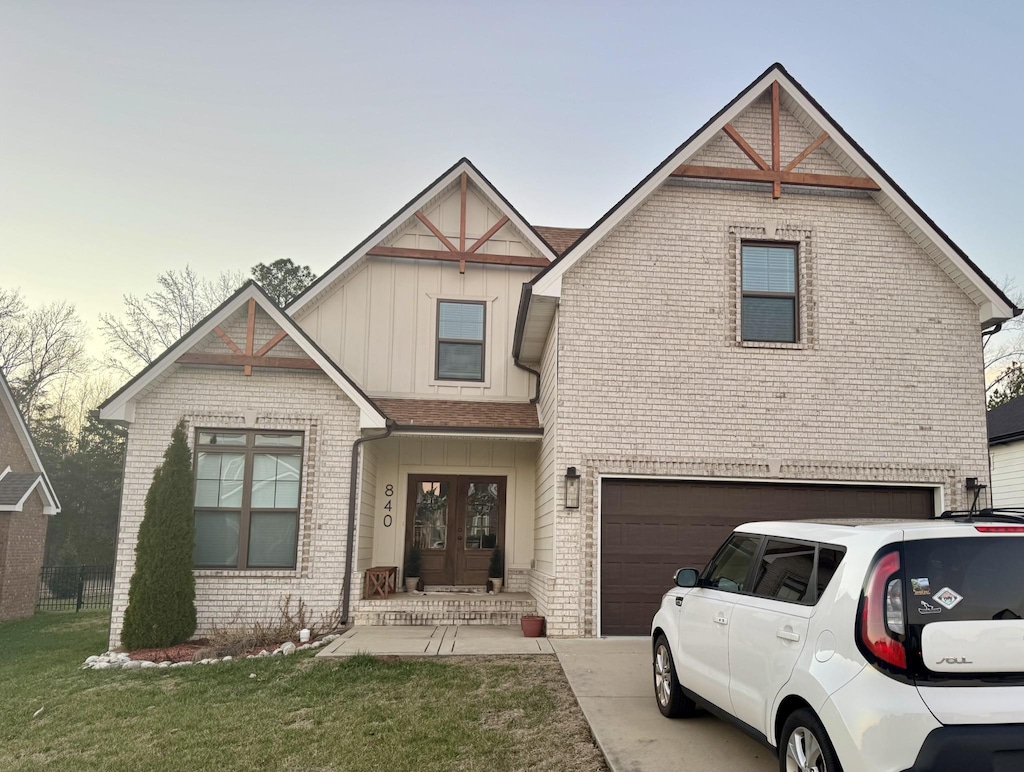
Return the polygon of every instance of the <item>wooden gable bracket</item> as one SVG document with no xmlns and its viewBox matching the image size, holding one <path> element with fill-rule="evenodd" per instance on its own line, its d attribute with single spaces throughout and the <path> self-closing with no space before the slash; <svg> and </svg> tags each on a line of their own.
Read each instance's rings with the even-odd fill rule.
<svg viewBox="0 0 1024 772">
<path fill-rule="evenodd" d="M 755 165 L 756 169 L 705 166 L 682 164 L 671 175 L 692 178 L 756 182 L 772 182 L 772 199 L 781 198 L 781 184 L 802 186 L 825 187 L 873 191 L 881 190 L 870 178 L 828 174 L 813 174 L 797 172 L 793 170 L 830 137 L 825 132 L 821 134 L 785 166 L 781 168 L 780 133 L 779 123 L 780 107 L 780 87 L 778 81 L 771 83 L 771 161 L 770 165 L 751 147 L 731 123 L 726 123 L 722 130 Z"/>
<path fill-rule="evenodd" d="M 256 306 L 256 300 L 249 298 L 247 310 L 246 342 L 244 351 L 236 344 L 222 327 L 216 326 L 214 331 L 233 353 L 229 354 L 187 353 L 179 357 L 177 361 L 183 364 L 229 366 L 241 366 L 245 376 L 251 376 L 253 366 L 260 367 L 285 369 L 319 370 L 319 365 L 311 359 L 304 357 L 271 357 L 265 356 L 288 335 L 282 329 L 257 350 L 253 350 L 255 345 L 254 341 Z"/>
<path fill-rule="evenodd" d="M 459 243 L 457 248 L 420 210 L 414 214 L 444 246 L 446 250 L 430 250 L 398 247 L 374 246 L 366 252 L 373 256 L 455 261 L 459 263 L 460 273 L 465 273 L 466 263 L 499 264 L 545 268 L 549 263 L 547 259 L 525 256 L 484 254 L 478 254 L 478 250 L 494 236 L 509 220 L 509 216 L 503 216 L 483 235 L 467 248 L 466 243 L 467 199 L 467 175 L 463 172 L 460 179 L 460 218 Z"/>
</svg>

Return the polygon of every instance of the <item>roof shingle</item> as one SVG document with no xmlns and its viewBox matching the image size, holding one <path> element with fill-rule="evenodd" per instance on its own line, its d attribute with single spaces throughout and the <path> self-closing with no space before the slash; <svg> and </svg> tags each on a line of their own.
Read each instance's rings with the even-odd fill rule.
<svg viewBox="0 0 1024 772">
<path fill-rule="evenodd" d="M 486 429 L 542 432 L 536 406 L 530 403 L 511 402 L 401 399 L 376 399 L 375 403 L 402 428 L 445 428 Z"/>
<path fill-rule="evenodd" d="M 988 435 L 990 444 L 996 444 L 1018 438 L 1024 439 L 1024 396 L 1019 396 L 989 411 L 987 415 Z"/>
<path fill-rule="evenodd" d="M 582 234 L 586 233 L 588 229 L 582 228 L 568 228 L 545 226 L 534 226 L 534 228 L 548 244 L 557 255 L 563 254 Z"/>
<path fill-rule="evenodd" d="M 16 506 L 30 489 L 34 486 L 41 476 L 39 473 L 15 473 L 11 472 L 0 478 L 0 506 Z"/>
</svg>

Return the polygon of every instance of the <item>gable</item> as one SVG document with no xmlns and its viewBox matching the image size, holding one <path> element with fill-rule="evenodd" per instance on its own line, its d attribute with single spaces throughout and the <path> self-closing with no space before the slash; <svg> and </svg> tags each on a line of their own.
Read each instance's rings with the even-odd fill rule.
<svg viewBox="0 0 1024 772">
<path fill-rule="evenodd" d="M 778 63 L 765 72 L 667 158 L 594 225 L 574 246 L 534 279 L 522 305 L 527 318 L 518 326 L 535 338 L 551 314 L 539 314 L 536 321 L 530 318 L 531 297 L 559 297 L 562 276 L 673 176 L 751 182 L 770 185 L 774 199 L 780 197 L 784 184 L 866 189 L 875 200 L 941 268 L 977 306 L 980 325 L 984 328 L 1021 313 L 1002 292 L 847 134 Z M 766 151 L 761 133 L 753 128 L 755 121 L 763 125 L 764 107 L 760 104 L 770 92 L 769 126 L 778 112 L 778 130 L 770 130 L 779 150 L 769 146 Z M 735 138 L 725 137 L 737 147 L 738 154 L 724 144 L 722 133 L 739 135 L 760 159 L 752 163 Z M 801 168 L 790 168 L 783 158 L 795 150 L 809 134 L 811 141 L 795 157 Z M 836 163 L 843 171 L 843 175 L 809 169 L 835 168 Z M 804 129 L 805 136 L 793 131 L 794 122 Z M 516 352 L 520 350 L 521 336 L 517 334 Z M 750 130 L 752 141 L 743 134 L 743 129 Z M 788 135 L 787 144 L 784 148 L 782 137 Z"/>
<path fill-rule="evenodd" d="M 6 475 L 8 486 L 13 485 L 17 479 L 25 483 L 32 481 L 28 490 L 38 490 L 46 514 L 56 514 L 62 510 L 31 436 L 28 426 L 20 412 L 6 379 L 0 370 L 0 481 Z M 13 494 L 8 490 L 8 498 Z"/>
<path fill-rule="evenodd" d="M 345 276 L 364 264 L 367 256 L 456 262 L 463 271 L 466 263 L 479 263 L 544 268 L 556 257 L 549 245 L 468 159 L 463 158 L 420 193 L 318 279 L 287 307 L 287 312 L 298 320 L 313 311 L 343 281 Z"/>
<path fill-rule="evenodd" d="M 361 428 L 383 428 L 387 418 L 372 401 L 270 298 L 255 282 L 249 281 L 159 357 L 99 406 L 101 419 L 129 423 L 133 422 L 136 402 L 159 385 L 179 364 L 205 365 L 241 368 L 245 376 L 260 367 L 296 370 L 316 370 L 325 373 L 359 409 Z"/>
</svg>

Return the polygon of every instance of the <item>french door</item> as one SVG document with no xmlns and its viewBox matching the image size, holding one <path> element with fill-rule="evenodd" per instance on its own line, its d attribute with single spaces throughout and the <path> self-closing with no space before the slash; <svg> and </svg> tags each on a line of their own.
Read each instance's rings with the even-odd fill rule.
<svg viewBox="0 0 1024 772">
<path fill-rule="evenodd" d="M 487 583 L 489 566 L 494 549 L 503 546 L 504 533 L 506 477 L 471 475 L 409 475 L 408 490 L 406 547 L 418 546 L 422 556 L 421 577 L 425 585 L 483 585 Z"/>
</svg>

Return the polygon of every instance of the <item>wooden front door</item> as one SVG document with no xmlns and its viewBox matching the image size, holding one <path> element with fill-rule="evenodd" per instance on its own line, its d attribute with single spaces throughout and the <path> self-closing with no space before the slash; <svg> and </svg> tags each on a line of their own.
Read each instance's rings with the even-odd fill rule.
<svg viewBox="0 0 1024 772">
<path fill-rule="evenodd" d="M 506 477 L 493 476 L 409 475 L 406 546 L 416 545 L 420 548 L 422 557 L 421 577 L 425 585 L 483 585 L 487 582 L 489 565 L 495 547 L 503 547 L 505 512 Z"/>
</svg>

